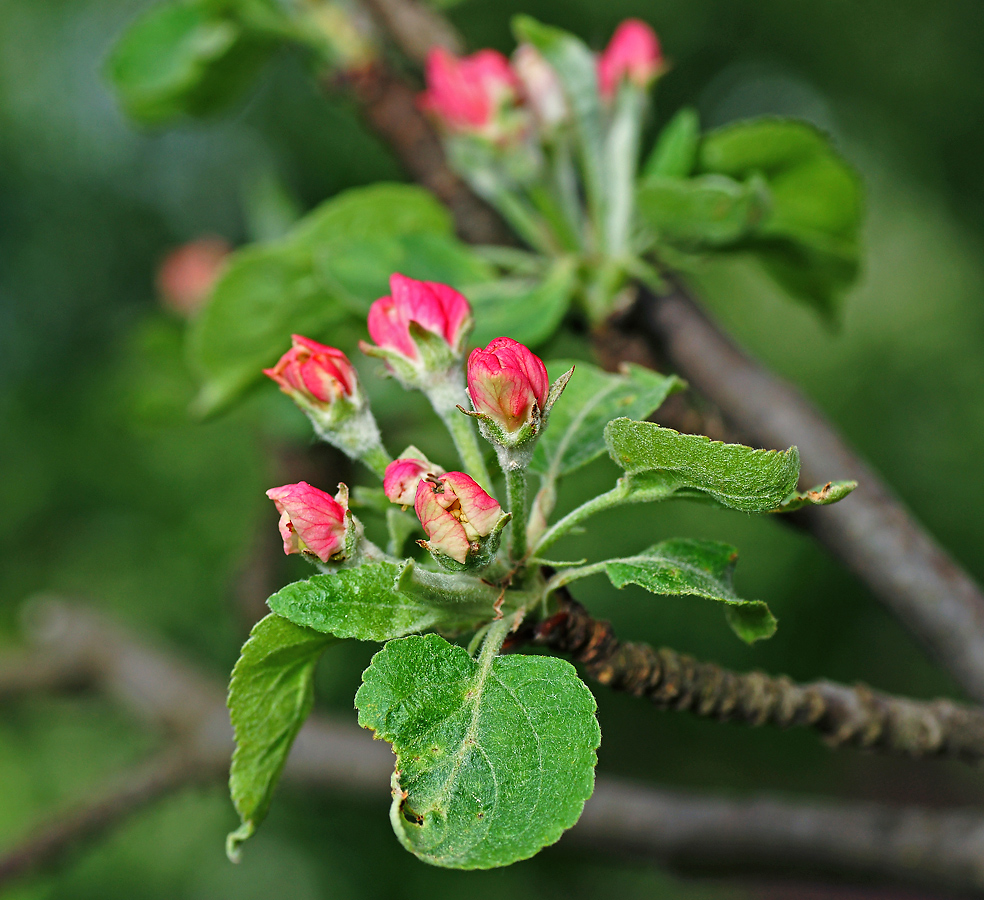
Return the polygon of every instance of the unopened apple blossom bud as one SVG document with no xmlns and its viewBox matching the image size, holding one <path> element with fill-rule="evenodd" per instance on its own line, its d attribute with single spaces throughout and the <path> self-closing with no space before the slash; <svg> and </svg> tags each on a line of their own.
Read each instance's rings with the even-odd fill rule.
<svg viewBox="0 0 984 900">
<path fill-rule="evenodd" d="M 419 97 L 419 105 L 433 117 L 440 128 L 447 133 L 477 136 L 498 144 L 510 143 L 522 135 L 526 128 L 527 119 L 520 105 L 521 86 L 506 57 L 494 50 L 484 49 L 465 57 L 457 57 L 443 48 L 434 47 L 428 55 L 425 72 L 427 88 Z"/>
<path fill-rule="evenodd" d="M 599 58 L 597 66 L 599 89 L 602 97 L 607 100 L 614 98 L 622 81 L 626 80 L 642 89 L 646 89 L 664 68 L 661 48 L 656 34 L 649 25 L 639 19 L 627 19 L 619 25 L 608 45 Z"/>
<path fill-rule="evenodd" d="M 384 493 L 391 502 L 407 507 L 414 504 L 418 486 L 421 480 L 428 476 L 436 476 L 444 474 L 444 469 L 428 460 L 417 448 L 411 445 L 395 460 L 387 466 L 383 481 Z"/>
<path fill-rule="evenodd" d="M 463 353 L 464 342 L 473 324 L 471 308 L 466 298 L 452 287 L 436 282 L 417 281 L 397 273 L 390 278 L 391 295 L 379 299 L 372 304 L 368 317 L 368 331 L 375 344 L 359 343 L 363 353 L 383 359 L 392 373 L 407 387 L 425 389 L 436 376 L 443 375 L 458 363 Z"/>
<path fill-rule="evenodd" d="M 382 446 L 379 431 L 359 382 L 356 371 L 347 357 L 342 351 L 299 335 L 292 335 L 292 348 L 272 368 L 263 370 L 307 415 L 319 437 L 337 447 L 354 459 L 363 461 L 381 475 L 389 459 Z"/>
<path fill-rule="evenodd" d="M 559 79 L 555 71 L 539 52 L 531 44 L 519 44 L 512 57 L 513 68 L 523 88 L 524 96 L 542 132 L 549 133 L 570 119 L 570 108 Z"/>
<path fill-rule="evenodd" d="M 284 541 L 285 554 L 311 554 L 326 563 L 333 558 L 340 559 L 346 555 L 346 540 L 350 525 L 350 518 L 347 507 L 348 492 L 344 485 L 339 485 L 339 492 L 335 498 L 305 482 L 301 482 L 270 489 L 266 493 L 281 514 L 279 529 Z"/>
<path fill-rule="evenodd" d="M 232 248 L 224 239 L 216 237 L 204 237 L 185 244 L 172 251 L 161 264 L 157 274 L 156 283 L 163 305 L 186 319 L 195 314 L 208 298 Z"/>
<path fill-rule="evenodd" d="M 467 384 L 474 411 L 469 413 L 477 419 L 483 436 L 496 446 L 503 469 L 525 468 L 528 464 L 536 438 L 545 426 L 550 409 L 565 387 L 573 370 L 566 373 L 551 387 L 544 362 L 525 346 L 507 337 L 499 337 L 490 342 L 485 349 L 475 348 L 469 357 L 467 365 Z"/>
<path fill-rule="evenodd" d="M 498 548 L 501 531 L 510 518 L 502 509 L 499 503 L 487 493 L 467 474 L 459 472 L 449 472 L 442 475 L 422 479 L 417 487 L 414 505 L 415 511 L 429 540 L 420 542 L 440 564 L 449 569 L 483 568 L 491 562 Z"/>
</svg>

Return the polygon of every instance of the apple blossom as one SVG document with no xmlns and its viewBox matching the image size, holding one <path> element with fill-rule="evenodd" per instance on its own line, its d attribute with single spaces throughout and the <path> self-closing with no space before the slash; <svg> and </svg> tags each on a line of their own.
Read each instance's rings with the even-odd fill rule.
<svg viewBox="0 0 984 900">
<path fill-rule="evenodd" d="M 330 558 L 345 551 L 349 522 L 347 506 L 347 489 L 341 484 L 336 498 L 304 482 L 269 489 L 266 493 L 281 514 L 279 528 L 284 541 L 284 554 L 311 553 L 327 564 Z"/>
</svg>

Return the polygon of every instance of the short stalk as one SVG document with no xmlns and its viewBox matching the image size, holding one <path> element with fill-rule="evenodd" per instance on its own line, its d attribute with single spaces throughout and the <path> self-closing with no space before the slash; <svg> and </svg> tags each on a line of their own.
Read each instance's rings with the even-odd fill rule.
<svg viewBox="0 0 984 900">
<path fill-rule="evenodd" d="M 499 653 L 511 627 L 511 621 L 507 617 L 492 622 L 488 627 L 477 662 L 479 667 L 479 671 L 483 674 L 487 673 L 495 658 Z"/>
<path fill-rule="evenodd" d="M 485 491 L 492 493 L 492 481 L 484 460 L 474 427 L 469 417 L 459 411 L 458 406 L 466 407 L 470 405 L 465 389 L 457 382 L 458 369 L 445 378 L 424 389 L 434 409 L 445 424 L 450 434 L 467 473 L 477 481 Z"/>
<path fill-rule="evenodd" d="M 517 563 L 521 563 L 525 558 L 527 550 L 527 516 L 526 512 L 527 490 L 527 473 L 525 468 L 510 468 L 505 471 L 508 508 L 512 515 L 510 538 L 510 552 L 512 560 Z"/>
</svg>

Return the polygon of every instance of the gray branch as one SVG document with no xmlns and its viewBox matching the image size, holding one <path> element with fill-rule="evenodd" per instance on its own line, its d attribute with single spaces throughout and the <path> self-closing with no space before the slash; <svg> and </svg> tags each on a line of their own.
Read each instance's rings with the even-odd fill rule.
<svg viewBox="0 0 984 900">
<path fill-rule="evenodd" d="M 561 847 L 586 846 L 598 851 L 636 855 L 673 864 L 721 870 L 774 870 L 876 877 L 896 882 L 949 887 L 984 892 L 984 815 L 976 811 L 940 811 L 847 802 L 790 800 L 775 798 L 724 799 L 630 784 L 601 777 L 579 824 L 563 839 Z M 59 816 L 0 859 L 0 888 L 15 878 L 62 862 L 81 841 L 93 841 L 153 800 L 194 781 L 224 777 L 233 745 L 222 687 L 170 653 L 152 647 L 86 609 L 48 600 L 36 603 L 31 617 L 33 638 L 39 653 L 54 654 L 89 674 L 94 683 L 147 724 L 169 735 L 175 750 L 119 779 L 87 807 Z M 388 747 L 351 723 L 313 715 L 298 736 L 284 773 L 287 781 L 387 801 L 393 757 Z"/>
</svg>

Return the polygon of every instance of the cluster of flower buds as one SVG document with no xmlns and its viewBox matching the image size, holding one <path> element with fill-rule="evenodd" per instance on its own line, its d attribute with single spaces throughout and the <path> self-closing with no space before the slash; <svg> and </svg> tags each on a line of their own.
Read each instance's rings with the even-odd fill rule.
<svg viewBox="0 0 984 900">
<path fill-rule="evenodd" d="M 492 561 L 499 546 L 501 532 L 511 517 L 502 510 L 499 503 L 468 475 L 461 472 L 446 472 L 429 461 L 413 447 L 409 447 L 403 456 L 389 464 L 384 479 L 384 491 L 390 500 L 405 507 L 411 503 L 429 540 L 420 542 L 442 566 L 449 569 L 484 568 Z"/>
<path fill-rule="evenodd" d="M 507 337 L 499 337 L 490 342 L 485 349 L 475 348 L 469 357 L 467 367 L 467 385 L 474 410 L 468 413 L 477 419 L 483 436 L 496 447 L 503 470 L 527 467 L 537 437 L 545 426 L 551 408 L 566 386 L 573 369 L 563 375 L 551 387 L 544 362 L 523 345 Z"/>
<path fill-rule="evenodd" d="M 349 359 L 339 350 L 296 335 L 292 347 L 267 374 L 309 415 L 319 435 L 360 459 L 368 451 L 384 455 L 385 463 L 371 465 L 383 478 L 384 493 L 391 502 L 406 508 L 412 505 L 428 539 L 420 542 L 443 567 L 454 570 L 485 568 L 497 555 L 502 530 L 512 518 L 482 486 L 465 472 L 446 472 L 411 445 L 394 461 L 385 456 L 366 399 Z M 434 385 L 460 379 L 463 346 L 473 320 L 469 303 L 460 293 L 443 284 L 417 281 L 398 274 L 391 278 L 392 295 L 378 299 L 369 312 L 368 329 L 376 344 L 363 344 L 364 352 L 382 358 L 392 373 L 407 387 L 431 391 Z M 483 435 L 497 447 L 504 471 L 525 468 L 550 410 L 571 375 L 569 371 L 551 387 L 544 362 L 520 343 L 503 336 L 472 352 L 467 364 L 467 386 L 473 409 L 460 411 L 476 418 Z M 302 553 L 327 564 L 363 558 L 369 546 L 356 519 L 348 512 L 347 489 L 341 484 L 335 498 L 303 482 L 267 491 L 281 515 L 280 528 L 286 553 Z"/>
<path fill-rule="evenodd" d="M 486 49 L 460 59 L 439 47 L 431 51 L 426 64 L 427 89 L 420 96 L 420 105 L 447 135 L 469 135 L 500 145 L 510 145 L 526 135 L 532 121 L 544 137 L 570 119 L 570 107 L 556 73 L 536 49 L 526 44 L 518 46 L 511 61 L 496 51 Z M 611 102 L 624 80 L 644 90 L 665 70 L 658 37 L 650 26 L 638 19 L 630 19 L 621 23 L 597 61 L 598 86 L 602 99 Z"/>
<path fill-rule="evenodd" d="M 465 341 L 473 325 L 471 307 L 464 296 L 449 286 L 435 282 L 418 281 L 395 273 L 390 280 L 391 295 L 376 300 L 371 306 L 368 317 L 368 331 L 375 344 L 360 342 L 360 347 L 365 354 L 383 359 L 388 369 L 407 388 L 425 389 L 437 377 L 456 367 L 463 354 Z"/>
</svg>

